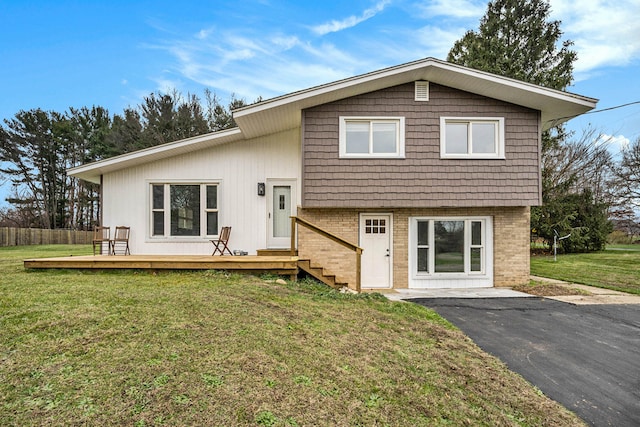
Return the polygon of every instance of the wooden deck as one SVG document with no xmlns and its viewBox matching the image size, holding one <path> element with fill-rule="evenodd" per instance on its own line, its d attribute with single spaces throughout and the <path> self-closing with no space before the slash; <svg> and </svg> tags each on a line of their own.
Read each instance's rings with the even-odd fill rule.
<svg viewBox="0 0 640 427">
<path fill-rule="evenodd" d="M 31 269 L 138 269 L 161 270 L 222 270 L 249 273 L 270 273 L 294 277 L 298 272 L 298 257 L 294 256 L 222 256 L 200 255 L 145 255 L 111 256 L 104 255 L 90 256 L 73 256 L 56 258 L 24 259 L 24 267 Z"/>
</svg>

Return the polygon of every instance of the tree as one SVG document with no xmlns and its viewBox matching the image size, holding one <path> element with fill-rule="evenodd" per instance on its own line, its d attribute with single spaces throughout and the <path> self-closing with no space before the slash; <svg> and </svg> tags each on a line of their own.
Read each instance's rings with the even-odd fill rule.
<svg viewBox="0 0 640 427">
<path fill-rule="evenodd" d="M 107 136 L 107 144 L 108 150 L 100 154 L 105 158 L 134 151 L 142 147 L 142 133 L 143 129 L 142 120 L 138 111 L 132 108 L 126 108 L 122 115 L 116 114 L 113 118 L 110 132 Z"/>
<path fill-rule="evenodd" d="M 19 111 L 12 120 L 4 120 L 6 126 L 0 134 L 0 160 L 5 166 L 0 171 L 11 179 L 15 193 L 7 201 L 16 206 L 37 213 L 33 215 L 33 226 L 44 228 L 58 228 L 64 223 L 65 186 L 65 165 L 63 157 L 68 147 L 68 124 L 61 114 L 54 112 L 47 112 L 40 109 L 27 111 Z"/>
<path fill-rule="evenodd" d="M 144 99 L 144 103 L 140 106 L 143 128 L 140 149 L 203 134 L 210 132 L 210 130 L 201 105 L 198 96 L 188 94 L 186 99 L 178 92 L 174 90 L 171 94 L 152 93 Z"/>
<path fill-rule="evenodd" d="M 489 3 L 486 13 L 481 19 L 478 32 L 470 30 L 454 44 L 448 55 L 447 60 L 454 63 L 558 90 L 564 90 L 573 82 L 573 64 L 577 58 L 577 53 L 570 49 L 574 42 L 567 40 L 561 41 L 560 21 L 550 21 L 550 4 L 544 0 L 494 0 Z M 555 147 L 567 136 L 562 125 L 553 127 L 542 134 L 542 148 L 543 156 L 547 149 Z"/>
<path fill-rule="evenodd" d="M 570 41 L 563 41 L 560 49 L 556 48 L 561 39 L 560 21 L 549 21 L 550 5 L 546 0 L 494 0 L 489 3 L 485 16 L 481 19 L 478 32 L 470 30 L 459 40 L 454 45 L 448 55 L 447 60 L 454 63 L 559 90 L 565 90 L 573 81 L 573 64 L 577 57 L 576 53 L 569 48 L 574 44 Z"/>
<path fill-rule="evenodd" d="M 550 4 L 544 0 L 494 0 L 489 3 L 485 16 L 481 19 L 478 31 L 469 31 L 455 43 L 446 60 L 458 64 L 558 90 L 564 90 L 573 82 L 573 64 L 578 56 L 571 48 L 573 43 L 569 40 L 561 41 L 560 21 L 550 21 Z M 605 183 L 610 175 L 612 159 L 606 148 L 596 143 L 598 139 L 593 131 L 586 131 L 580 140 L 572 142 L 563 126 L 553 126 L 542 134 L 542 190 L 543 206 L 532 208 L 531 230 L 548 241 L 553 241 L 554 232 L 566 234 L 575 229 L 574 237 L 580 234 L 583 244 L 565 242 L 568 250 L 598 250 L 605 243 L 600 237 L 610 226 L 606 219 L 608 195 Z"/>
<path fill-rule="evenodd" d="M 236 127 L 236 124 L 233 118 L 232 113 L 233 110 L 247 105 L 244 99 L 237 99 L 233 93 L 231 96 L 231 100 L 226 108 L 221 104 L 216 94 L 211 92 L 209 89 L 205 89 L 205 97 L 207 105 L 206 110 L 206 115 L 209 126 L 212 131 L 217 131 L 224 130 Z M 262 98 L 258 98 L 255 102 L 259 102 Z"/>
<path fill-rule="evenodd" d="M 69 151 L 65 157 L 67 169 L 105 158 L 119 153 L 111 145 L 109 138 L 111 131 L 112 121 L 108 111 L 104 107 L 94 106 L 90 108 L 84 107 L 80 109 L 70 108 L 67 114 L 70 125 L 70 135 L 71 142 Z M 99 222 L 100 215 L 99 196 L 99 186 L 67 175 L 67 219 L 66 228 L 83 229 L 89 229 Z"/>
<path fill-rule="evenodd" d="M 216 96 L 205 90 L 206 104 L 204 108 L 197 96 L 189 94 L 185 97 L 175 90 L 169 94 L 151 93 L 138 108 L 129 108 L 111 118 L 107 110 L 99 106 L 74 108 L 65 113 L 51 112 L 38 109 L 18 112 L 12 120 L 4 120 L 4 126 L 0 126 L 0 177 L 13 187 L 7 200 L 13 207 L 0 213 L 1 220 L 25 227 L 87 229 L 98 223 L 100 215 L 99 186 L 67 176 L 66 169 L 160 144 L 235 127 L 231 110 L 246 105 L 244 100 L 233 97 L 227 107 L 221 105 Z"/>
<path fill-rule="evenodd" d="M 618 194 L 621 205 L 636 208 L 640 207 L 640 137 L 622 149 L 622 158 L 616 170 L 616 185 L 619 190 Z"/>
</svg>

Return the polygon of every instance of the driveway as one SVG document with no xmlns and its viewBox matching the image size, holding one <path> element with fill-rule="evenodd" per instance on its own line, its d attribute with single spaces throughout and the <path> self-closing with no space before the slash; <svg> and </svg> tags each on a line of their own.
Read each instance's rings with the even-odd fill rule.
<svg viewBox="0 0 640 427">
<path fill-rule="evenodd" d="M 496 356 L 551 398 L 559 402 L 593 426 L 640 426 L 640 305 L 621 304 L 575 305 L 544 298 L 421 298 L 408 300 L 433 309 L 459 328 L 484 350 Z"/>
</svg>

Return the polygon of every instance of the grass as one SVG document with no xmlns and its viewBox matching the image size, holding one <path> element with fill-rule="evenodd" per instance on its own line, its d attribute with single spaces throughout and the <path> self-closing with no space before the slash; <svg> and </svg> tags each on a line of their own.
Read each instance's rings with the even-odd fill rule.
<svg viewBox="0 0 640 427">
<path fill-rule="evenodd" d="M 0 248 L 0 423 L 4 426 L 39 425 L 101 425 L 166 426 L 187 425 L 281 426 L 327 425 L 348 426 L 464 426 L 554 426 L 583 425 L 581 421 L 479 348 L 436 313 L 414 304 L 391 302 L 378 294 L 344 295 L 310 282 L 278 284 L 269 279 L 212 272 L 175 272 L 156 274 L 131 271 L 90 272 L 45 270 L 24 271 L 22 258 L 88 253 L 86 246 Z"/>
<path fill-rule="evenodd" d="M 558 255 L 555 263 L 553 256 L 531 256 L 531 274 L 550 278 L 636 294 L 640 294 L 640 252 L 637 245 L 632 245 L 636 250 L 625 250 L 624 246 L 616 245 L 617 250 L 608 250 L 600 252 L 581 254 L 568 254 Z"/>
<path fill-rule="evenodd" d="M 607 250 L 621 250 L 636 251 L 640 251 L 640 245 L 638 244 L 607 244 L 606 247 Z"/>
</svg>

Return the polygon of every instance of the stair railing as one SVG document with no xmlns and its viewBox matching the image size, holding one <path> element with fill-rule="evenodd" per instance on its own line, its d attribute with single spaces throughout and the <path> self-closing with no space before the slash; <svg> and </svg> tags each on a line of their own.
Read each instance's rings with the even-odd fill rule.
<svg viewBox="0 0 640 427">
<path fill-rule="evenodd" d="M 347 248 L 355 252 L 356 258 L 356 292 L 361 293 L 361 261 L 363 249 L 358 246 L 335 235 L 301 218 L 295 216 L 291 216 L 291 244 L 290 248 L 292 256 L 295 255 L 296 245 L 296 236 L 297 226 L 302 226 L 314 232 Z"/>
</svg>

